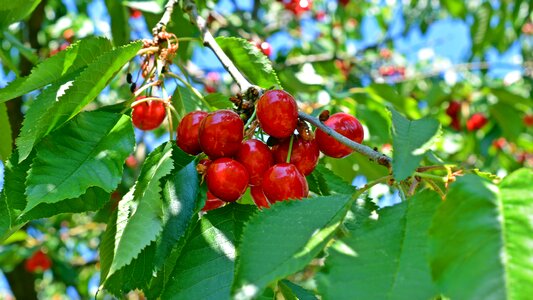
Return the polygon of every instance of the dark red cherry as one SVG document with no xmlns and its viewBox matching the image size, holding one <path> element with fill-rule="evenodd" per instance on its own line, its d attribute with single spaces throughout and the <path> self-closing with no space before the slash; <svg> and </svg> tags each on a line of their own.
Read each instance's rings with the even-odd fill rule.
<svg viewBox="0 0 533 300">
<path fill-rule="evenodd" d="M 307 197 L 309 191 L 306 179 L 298 170 L 294 164 L 282 163 L 273 166 L 265 172 L 262 185 L 263 191 L 270 203 L 273 203 L 289 199 L 301 199 Z"/>
<path fill-rule="evenodd" d="M 212 159 L 220 157 L 227 157 L 235 155 L 239 149 L 243 138 L 243 134 L 244 124 L 238 114 L 230 110 L 218 110 L 207 115 L 201 122 L 199 133 L 199 143 L 204 153 L 206 154 Z"/>
<path fill-rule="evenodd" d="M 301 173 L 305 176 L 309 175 L 315 168 L 318 162 L 319 156 L 319 150 L 318 145 L 315 139 L 308 141 L 306 141 L 299 135 L 294 138 L 290 162 L 296 166 Z M 275 162 L 280 163 L 286 162 L 287 157 L 290 144 L 290 138 L 284 140 L 279 144 L 273 147 L 272 150 Z"/>
<path fill-rule="evenodd" d="M 263 191 L 262 186 L 251 186 L 250 189 L 251 195 L 254 202 L 259 208 L 268 208 L 271 206 L 270 205 Z"/>
<path fill-rule="evenodd" d="M 211 163 L 207 171 L 206 179 L 208 190 L 216 197 L 227 202 L 233 202 L 239 199 L 245 192 L 249 182 L 249 176 L 245 167 L 237 161 L 230 158 L 219 158 Z"/>
<path fill-rule="evenodd" d="M 207 212 L 205 211 L 213 210 L 222 206 L 227 203 L 214 196 L 210 191 L 207 191 L 207 197 L 206 202 L 203 208 L 202 207 L 202 211 Z"/>
<path fill-rule="evenodd" d="M 150 101 L 146 102 L 142 102 L 134 106 L 132 110 L 132 121 L 134 126 L 142 130 L 152 130 L 160 126 L 165 118 L 166 114 L 166 109 L 164 103 L 160 101 Z M 139 100 L 145 97 L 140 97 L 136 99 Z"/>
<path fill-rule="evenodd" d="M 203 111 L 194 111 L 186 114 L 180 122 L 177 128 L 177 138 L 176 142 L 179 148 L 180 148 L 185 152 L 192 155 L 196 155 L 202 152 L 199 142 L 198 135 L 199 137 L 199 130 L 201 121 L 209 114 Z"/>
<path fill-rule="evenodd" d="M 467 120 L 466 125 L 468 131 L 473 131 L 478 130 L 485 126 L 488 121 L 488 119 L 481 113 L 475 113 Z"/>
<path fill-rule="evenodd" d="M 328 118 L 324 123 L 327 126 L 349 139 L 358 143 L 361 143 L 364 137 L 364 132 L 361 123 L 354 116 L 344 113 L 335 113 Z M 321 130 L 317 129 L 315 134 L 319 149 L 326 155 L 336 158 L 341 158 L 351 154 L 353 150 L 331 137 Z"/>
<path fill-rule="evenodd" d="M 270 168 L 274 163 L 273 157 L 271 151 L 266 144 L 256 139 L 251 139 L 242 143 L 236 155 L 236 160 L 240 162 L 247 170 L 249 174 L 250 178 L 250 185 L 260 185 L 263 177 L 264 172 Z"/>
<path fill-rule="evenodd" d="M 284 91 L 280 90 L 271 90 L 264 93 L 259 100 L 257 106 L 257 117 L 260 123 L 261 128 L 269 135 L 278 138 L 285 138 L 290 136 L 294 131 L 296 129 L 298 117 L 298 108 L 295 100 L 291 95 Z"/>
</svg>

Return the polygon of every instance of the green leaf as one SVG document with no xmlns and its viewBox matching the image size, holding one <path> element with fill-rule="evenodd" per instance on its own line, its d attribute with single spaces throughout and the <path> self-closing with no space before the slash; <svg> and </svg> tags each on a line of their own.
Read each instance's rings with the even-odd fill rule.
<svg viewBox="0 0 533 300">
<path fill-rule="evenodd" d="M 256 214 L 247 224 L 243 232 L 233 287 L 232 290 L 235 297 L 241 299 L 250 299 L 259 295 L 267 285 L 302 269 L 321 251 L 337 229 L 350 207 L 353 199 L 351 195 L 340 194 L 333 196 L 310 198 L 299 201 L 288 201 L 278 202 L 269 209 Z"/>
<path fill-rule="evenodd" d="M 199 95 L 195 93 L 188 88 L 180 85 L 177 85 L 172 98 L 172 102 L 175 108 L 182 117 L 187 113 L 197 110 L 200 106 L 203 100 L 199 96 Z"/>
<path fill-rule="evenodd" d="M 290 292 L 294 297 L 295 295 L 295 299 L 302 300 L 316 300 L 318 299 L 313 293 L 290 281 L 286 280 L 283 280 L 278 283 L 280 287 L 284 289 L 285 291 L 290 290 Z"/>
<path fill-rule="evenodd" d="M 236 250 L 243 225 L 256 210 L 254 206 L 248 205 L 231 204 L 222 208 L 208 212 L 198 224 L 184 248 L 160 299 L 229 299 L 231 285 L 233 278 Z"/>
<path fill-rule="evenodd" d="M 463 18 L 466 16 L 467 10 L 466 6 L 464 1 L 456 0 L 440 0 L 442 6 L 444 6 L 453 17 L 458 17 Z"/>
<path fill-rule="evenodd" d="M 434 217 L 430 232 L 430 259 L 433 277 L 445 295 L 453 299 L 528 299 L 533 292 L 533 238 L 531 234 L 533 230 L 533 201 L 533 190 L 530 185 L 533 180 L 533 170 L 523 169 L 511 174 L 502 181 L 499 190 L 487 181 L 474 175 L 467 175 L 459 179 L 451 187 L 446 198 Z"/>
<path fill-rule="evenodd" d="M 411 121 L 407 119 L 391 108 L 392 118 L 393 154 L 393 173 L 396 180 L 400 181 L 411 175 L 419 165 L 425 153 L 434 142 L 440 131 L 440 124 L 434 119 L 427 118 Z"/>
<path fill-rule="evenodd" d="M 233 103 L 229 100 L 227 96 L 221 93 L 213 93 L 206 95 L 204 98 L 207 103 L 212 107 L 216 109 L 220 109 L 231 108 L 233 107 Z"/>
<path fill-rule="evenodd" d="M 355 192 L 355 187 L 354 187 L 345 181 L 330 170 L 323 164 L 319 163 L 311 174 L 307 176 L 310 190 L 317 194 L 322 195 L 329 195 L 337 193 L 342 194 L 351 194 Z"/>
<path fill-rule="evenodd" d="M 33 90 L 41 88 L 61 78 L 72 74 L 88 65 L 104 52 L 111 50 L 111 45 L 108 39 L 103 38 L 89 37 L 73 44 L 63 51 L 47 59 L 32 69 L 31 73 L 28 77 L 19 78 L 10 83 L 6 88 L 0 90 L 0 103 L 25 94 Z"/>
<path fill-rule="evenodd" d="M 522 120 L 522 113 L 520 112 L 512 106 L 508 104 L 500 102 L 490 107 L 490 115 L 496 120 L 498 124 L 501 128 L 503 132 L 503 136 L 509 141 L 516 141 L 519 136 L 524 130 L 524 124 Z"/>
<path fill-rule="evenodd" d="M 8 115 L 7 113 L 7 109 L 4 103 L 0 103 L 0 132 L 3 132 L 0 136 L 0 161 L 5 161 L 10 156 L 12 149 L 12 133 Z"/>
<path fill-rule="evenodd" d="M 108 192 L 113 191 L 121 180 L 124 161 L 132 151 L 135 143 L 131 121 L 128 116 L 104 112 L 94 111 L 80 114 L 70 122 L 43 140 L 36 148 L 37 153 L 28 175 L 26 191 L 28 202 L 24 212 L 26 213 L 39 204 L 44 203 L 54 203 L 64 199 L 74 198 L 80 196 L 90 187 L 99 187 Z"/>
<path fill-rule="evenodd" d="M 325 267 L 318 276 L 318 288 L 324 299 L 431 299 L 437 292 L 432 282 L 430 269 L 427 263 L 427 233 L 433 216 L 441 201 L 437 194 L 427 190 L 417 194 L 407 201 L 391 207 L 384 208 L 378 211 L 379 218 L 368 218 L 354 227 L 350 228 L 349 234 L 346 238 L 339 240 L 330 248 Z"/>
<path fill-rule="evenodd" d="M 241 72 L 254 84 L 264 88 L 276 87 L 280 88 L 281 85 L 269 59 L 254 45 L 250 42 L 242 38 L 224 37 L 217 37 L 216 40 L 219 45 Z"/>
<path fill-rule="evenodd" d="M 108 277 L 118 270 L 129 264 L 141 251 L 157 238 L 163 228 L 163 201 L 161 195 L 160 179 L 169 174 L 174 167 L 172 157 L 173 147 L 171 142 L 167 142 L 151 152 L 145 161 L 135 187 L 134 197 L 134 201 L 138 203 L 137 207 L 125 225 L 119 225 L 123 227 L 121 234 L 117 234 L 115 238 L 115 254 L 109 272 Z"/>
<path fill-rule="evenodd" d="M 476 9 L 474 16 L 474 24 L 470 27 L 472 43 L 472 55 L 474 56 L 478 55 L 479 57 L 482 53 L 482 50 L 484 50 L 486 44 L 488 44 L 491 30 L 490 24 L 492 16 L 493 10 L 491 5 L 489 2 L 485 2 Z"/>
<path fill-rule="evenodd" d="M 128 10 L 122 3 L 122 1 L 110 0 L 105 0 L 105 4 L 108 12 L 110 16 L 111 26 L 111 30 L 113 38 L 113 41 L 116 46 L 127 44 L 129 42 L 130 38 L 129 13 Z"/>
<path fill-rule="evenodd" d="M 37 6 L 41 1 L 41 0 L 12 1 L 8 0 L 0 0 L 0 28 L 4 28 L 9 26 L 9 25 L 22 19 L 29 15 Z"/>
</svg>

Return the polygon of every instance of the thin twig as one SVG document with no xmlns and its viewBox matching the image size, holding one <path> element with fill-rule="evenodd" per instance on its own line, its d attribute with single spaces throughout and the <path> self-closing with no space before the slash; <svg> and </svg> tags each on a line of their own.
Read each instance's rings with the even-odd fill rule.
<svg viewBox="0 0 533 300">
<path fill-rule="evenodd" d="M 178 0 L 169 0 L 165 6 L 165 10 L 163 15 L 160 20 L 152 30 L 153 35 L 156 36 L 165 29 L 167 25 L 171 19 L 171 17 L 173 10 L 174 6 L 178 4 Z"/>
<path fill-rule="evenodd" d="M 380 164 L 390 169 L 391 167 L 392 159 L 386 155 L 379 152 L 365 145 L 360 144 L 353 141 L 340 134 L 324 124 L 317 118 L 301 112 L 298 113 L 299 118 L 304 120 L 310 123 L 338 141 L 356 151 L 366 156 Z"/>
<path fill-rule="evenodd" d="M 246 91 L 253 86 L 242 74 L 219 46 L 214 38 L 207 28 L 205 19 L 202 18 L 198 13 L 196 5 L 194 0 L 184 0 L 183 7 L 184 11 L 189 15 L 191 21 L 200 31 L 202 35 L 203 45 L 211 49 L 221 63 L 225 69 L 233 78 L 237 83 L 242 91 Z"/>
</svg>

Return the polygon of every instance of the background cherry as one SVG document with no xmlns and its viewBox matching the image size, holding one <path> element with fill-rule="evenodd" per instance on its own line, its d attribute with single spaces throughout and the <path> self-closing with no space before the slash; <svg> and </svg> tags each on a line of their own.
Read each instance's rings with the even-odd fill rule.
<svg viewBox="0 0 533 300">
<path fill-rule="evenodd" d="M 481 113 L 475 113 L 467 120 L 466 125 L 466 127 L 468 131 L 473 131 L 478 130 L 485 126 L 488 121 L 488 119 Z"/>
<path fill-rule="evenodd" d="M 278 138 L 285 138 L 290 136 L 294 131 L 296 129 L 298 117 L 298 108 L 296 102 L 292 96 L 286 92 L 281 90 L 271 90 L 264 93 L 259 100 L 257 104 L 257 117 L 260 123 L 261 128 L 269 135 Z"/>
<path fill-rule="evenodd" d="M 290 162 L 296 166 L 301 173 L 305 176 L 309 175 L 315 168 L 318 162 L 319 156 L 319 149 L 318 144 L 315 139 L 306 142 L 299 134 L 294 139 Z M 290 144 L 290 139 L 288 138 L 272 148 L 275 162 L 280 163 L 286 162 Z"/>
<path fill-rule="evenodd" d="M 212 159 L 227 156 L 232 156 L 237 153 L 241 144 L 243 137 L 244 124 L 238 114 L 230 110 L 218 110 L 207 115 L 201 122 L 199 132 L 199 143 L 204 153 L 208 155 Z"/>
<path fill-rule="evenodd" d="M 216 197 L 227 202 L 233 202 L 239 199 L 245 192 L 249 182 L 249 176 L 245 167 L 240 163 L 230 158 L 219 158 L 211 163 L 207 171 L 206 179 L 208 190 Z"/>
<path fill-rule="evenodd" d="M 209 114 L 203 111 L 194 111 L 186 114 L 180 122 L 177 128 L 177 145 L 185 152 L 192 155 L 196 155 L 202 152 L 199 141 L 199 130 L 201 121 Z"/>
<path fill-rule="evenodd" d="M 329 117 L 329 119 L 324 122 L 324 124 L 344 136 L 357 143 L 361 143 L 364 137 L 364 132 L 361 123 L 354 116 L 344 113 L 335 113 Z M 317 128 L 316 133 L 316 138 L 320 151 L 331 157 L 337 158 L 341 158 L 351 154 L 353 150 L 331 137 L 321 130 Z"/>
<path fill-rule="evenodd" d="M 251 139 L 242 143 L 236 155 L 236 160 L 240 162 L 247 170 L 249 174 L 250 178 L 250 185 L 259 185 L 261 184 L 264 172 L 270 168 L 274 164 L 274 160 L 271 151 L 266 144 L 256 139 Z"/>
<path fill-rule="evenodd" d="M 152 130 L 160 126 L 165 118 L 166 114 L 166 109 L 164 103 L 160 101 L 150 101 L 146 102 L 142 102 L 134 106 L 132 110 L 132 121 L 134 126 L 142 130 Z M 145 97 L 140 97 L 136 99 L 139 100 Z"/>
<path fill-rule="evenodd" d="M 46 253 L 45 254 L 42 250 L 38 250 L 29 258 L 25 261 L 25 268 L 28 272 L 43 271 L 47 270 L 52 266 L 52 262 Z"/>
<path fill-rule="evenodd" d="M 273 203 L 289 199 L 301 199 L 307 196 L 309 191 L 306 179 L 298 170 L 295 165 L 287 163 L 281 163 L 273 166 L 265 172 L 262 185 L 263 191 L 270 203 Z"/>
</svg>

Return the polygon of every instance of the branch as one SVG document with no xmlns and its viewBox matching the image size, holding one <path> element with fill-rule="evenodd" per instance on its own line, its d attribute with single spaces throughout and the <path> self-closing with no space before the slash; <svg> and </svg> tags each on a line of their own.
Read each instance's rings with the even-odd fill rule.
<svg viewBox="0 0 533 300">
<path fill-rule="evenodd" d="M 165 6 L 165 11 L 159 22 L 158 22 L 152 30 L 153 35 L 156 36 L 166 27 L 169 22 L 170 21 L 174 6 L 178 4 L 178 0 L 169 0 Z"/>
<path fill-rule="evenodd" d="M 206 21 L 198 14 L 197 8 L 194 0 L 184 0 L 183 7 L 184 11 L 188 14 L 192 23 L 199 29 L 201 33 L 204 46 L 210 48 L 217 57 L 225 69 L 232 77 L 237 83 L 242 91 L 246 91 L 253 86 L 241 73 L 220 47 L 217 43 L 212 35 L 209 31 L 206 25 Z M 172 2 L 173 0 L 168 1 Z"/>
<path fill-rule="evenodd" d="M 338 141 L 356 151 L 368 157 L 372 160 L 390 169 L 391 167 L 392 159 L 386 155 L 379 152 L 365 145 L 360 144 L 353 141 L 340 134 L 324 124 L 317 118 L 301 112 L 298 113 L 299 118 L 307 121 L 321 130 Z"/>
</svg>

